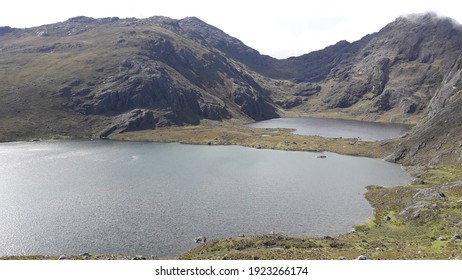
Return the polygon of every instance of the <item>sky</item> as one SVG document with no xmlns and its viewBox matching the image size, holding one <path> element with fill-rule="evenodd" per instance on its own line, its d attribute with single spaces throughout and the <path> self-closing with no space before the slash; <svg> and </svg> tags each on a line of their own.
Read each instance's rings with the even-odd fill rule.
<svg viewBox="0 0 462 280">
<path fill-rule="evenodd" d="M 432 11 L 440 15 L 450 17 L 462 24 L 462 2 L 455 0 L 422 0 L 418 1 L 392 0 L 373 1 L 355 0 L 319 0 L 315 1 L 301 0 L 234 0 L 230 1 L 208 0 L 115 0 L 108 1 L 88 0 L 69 1 L 45 0 L 7 0 L 2 2 L 0 13 L 0 26 L 8 26 L 20 28 L 31 27 L 63 21 L 69 18 L 82 15 L 96 18 L 116 16 L 122 18 L 132 17 L 143 18 L 159 15 L 179 19 L 190 16 L 195 16 L 234 37 L 263 54 L 279 58 L 296 56 L 327 47 L 341 40 L 356 41 L 368 34 L 378 31 L 401 15 Z"/>
</svg>

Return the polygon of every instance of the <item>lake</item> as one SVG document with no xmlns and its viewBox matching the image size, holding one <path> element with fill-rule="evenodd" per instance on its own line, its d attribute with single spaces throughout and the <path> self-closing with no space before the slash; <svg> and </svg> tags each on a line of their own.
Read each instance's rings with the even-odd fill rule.
<svg viewBox="0 0 462 280">
<path fill-rule="evenodd" d="M 350 231 L 353 225 L 366 222 L 373 212 L 364 195 L 366 185 L 377 184 L 389 186 L 405 184 L 412 179 L 400 166 L 382 160 L 325 153 L 326 159 L 317 158 L 318 153 L 262 150 L 236 146 L 206 146 L 158 143 L 106 141 L 63 141 L 59 142 L 21 142 L 0 144 L 0 255 L 28 255 L 32 254 L 53 255 L 89 253 L 117 253 L 151 255 L 174 257 L 195 246 L 194 238 L 203 235 L 210 239 L 275 232 L 293 235 L 336 235 Z"/>
<path fill-rule="evenodd" d="M 296 129 L 295 134 L 306 135 L 318 135 L 323 137 L 336 138 L 358 138 L 365 141 L 372 141 L 388 139 L 398 137 L 402 135 L 408 131 L 410 127 L 408 125 L 371 122 L 348 120 L 332 119 L 310 118 L 278 118 L 258 122 L 250 124 L 247 126 L 258 128 L 287 128 Z"/>
</svg>

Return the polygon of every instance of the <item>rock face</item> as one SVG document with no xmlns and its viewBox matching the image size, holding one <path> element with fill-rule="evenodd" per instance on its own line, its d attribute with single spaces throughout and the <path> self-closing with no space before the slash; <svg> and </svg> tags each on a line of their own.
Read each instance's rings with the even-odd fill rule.
<svg viewBox="0 0 462 280">
<path fill-rule="evenodd" d="M 440 208 L 445 207 L 448 202 L 448 198 L 444 192 L 450 189 L 457 188 L 461 186 L 461 182 L 452 182 L 454 183 L 445 184 L 437 186 L 431 188 L 427 188 L 419 189 L 413 196 L 411 201 L 402 209 L 398 211 L 398 215 L 403 218 L 409 221 L 414 221 L 419 222 L 428 219 L 435 219 L 435 214 Z M 457 227 L 457 223 L 453 226 Z"/>
<path fill-rule="evenodd" d="M 462 104 L 462 26 L 449 19 L 430 14 L 423 14 L 398 18 L 377 32 L 366 36 L 355 42 L 341 41 L 324 49 L 300 56 L 279 60 L 261 54 L 220 30 L 194 17 L 177 20 L 164 17 L 134 19 L 74 17 L 64 22 L 26 29 L 0 27 L 1 44 L 0 51 L 0 99 L 4 105 L 0 107 L 0 141 L 57 134 L 80 136 L 97 135 L 108 137 L 114 133 L 173 125 L 196 124 L 203 119 L 222 121 L 233 119 L 248 121 L 278 117 L 284 111 L 319 113 L 341 112 L 360 119 L 376 121 L 418 123 L 410 132 L 390 149 L 389 160 L 413 163 L 436 164 L 442 161 L 462 162 L 462 154 L 462 115 L 460 111 Z"/>
<path fill-rule="evenodd" d="M 462 115 L 457 109 L 462 105 L 462 26 L 448 18 L 442 18 L 432 14 L 423 14 L 399 18 L 376 33 L 368 35 L 354 43 L 342 42 L 317 52 L 279 62 L 284 64 L 291 60 L 291 68 L 301 74 L 295 78 L 306 81 L 315 81 L 322 89 L 315 95 L 296 107 L 313 112 L 342 111 L 366 120 L 397 121 L 405 122 L 419 120 L 413 130 L 393 148 L 394 152 L 388 159 L 414 164 L 437 164 L 441 162 L 462 163 L 462 145 L 458 142 L 462 137 L 462 130 L 460 126 Z M 320 64 L 324 65 L 308 73 L 298 67 Z"/>
<path fill-rule="evenodd" d="M 159 117 L 155 117 L 153 112 L 149 110 L 141 109 L 136 109 L 126 113 L 118 116 L 109 127 L 102 131 L 99 136 L 101 138 L 107 138 L 111 134 L 115 132 L 122 133 L 122 132 L 138 130 L 149 129 L 154 129 L 159 122 Z"/>
<path fill-rule="evenodd" d="M 14 29 L 8 26 L 0 26 L 0 36 L 11 32 L 15 30 Z"/>
<path fill-rule="evenodd" d="M 415 17 L 399 18 L 376 33 L 369 35 L 358 41 L 345 46 L 343 51 L 345 57 L 335 65 L 324 80 L 331 81 L 332 86 L 323 97 L 318 110 L 337 108 L 348 108 L 352 114 L 364 114 L 373 120 L 379 115 L 395 109 L 394 115 L 402 118 L 410 114 L 424 113 L 428 112 L 428 104 L 435 94 L 441 87 L 446 75 L 451 69 L 461 53 L 462 35 L 462 28 L 448 19 L 441 19 L 429 14 L 423 16 Z M 354 108 L 357 104 L 362 104 L 361 108 Z"/>
<path fill-rule="evenodd" d="M 223 46 L 225 41 L 238 48 L 246 45 L 195 18 L 176 20 L 163 17 L 155 17 L 143 20 L 110 18 L 96 19 L 85 17 L 76 17 L 61 23 L 26 29 L 1 28 L 2 44 L 0 63 L 7 76 L 0 90 L 2 100 L 11 101 L 16 108 L 9 108 L 0 114 L 15 119 L 18 111 L 28 111 L 29 103 L 36 103 L 38 118 L 47 118 L 58 113 L 46 113 L 52 111 L 74 115 L 75 125 L 84 128 L 86 133 L 107 137 L 111 134 L 175 124 L 197 124 L 202 118 L 220 121 L 232 118 L 247 121 L 278 117 L 278 106 L 273 102 L 269 91 L 256 81 L 244 64 L 234 60 L 214 46 Z M 68 125 L 55 117 L 48 120 L 63 129 Z M 25 122 L 18 133 L 27 135 L 31 127 Z M 40 99 L 50 100 L 49 105 L 40 103 Z M 27 43 L 17 43 L 18 38 L 26 39 Z M 43 72 L 41 67 L 48 65 L 48 71 Z M 23 79 L 12 79 L 23 75 L 28 77 Z M 13 97 L 19 93 L 21 98 Z M 33 59 L 37 64 L 29 63 Z"/>
<path fill-rule="evenodd" d="M 425 118 L 413 128 L 409 136 L 401 142 L 395 148 L 395 152 L 390 156 L 394 159 L 412 163 L 427 163 L 435 165 L 442 161 L 453 163 L 458 163 L 462 162 L 462 142 L 458 139 L 462 139 L 462 114 L 459 112 L 462 105 L 462 57 L 460 54 L 453 62 L 452 66 L 445 73 L 440 86 L 430 100 L 427 107 L 428 112 Z"/>
</svg>

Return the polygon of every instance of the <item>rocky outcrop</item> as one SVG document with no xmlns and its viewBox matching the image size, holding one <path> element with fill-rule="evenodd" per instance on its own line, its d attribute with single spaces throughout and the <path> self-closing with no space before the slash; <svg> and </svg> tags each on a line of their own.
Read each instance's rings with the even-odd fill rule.
<svg viewBox="0 0 462 280">
<path fill-rule="evenodd" d="M 122 112 L 128 109 L 139 108 L 151 108 L 168 109 L 188 111 L 199 113 L 200 109 L 198 104 L 199 94 L 193 91 L 187 91 L 174 86 L 174 83 L 163 69 L 154 68 L 140 69 L 140 72 L 132 71 L 128 71 L 117 76 L 100 86 L 95 88 L 92 92 L 93 97 L 92 101 L 82 104 L 88 114 L 102 114 L 110 112 Z"/>
<path fill-rule="evenodd" d="M 220 30 L 194 17 L 177 20 L 164 17 L 134 19 L 74 17 L 64 22 L 26 29 L 0 27 L 2 39 L 0 66 L 9 68 L 0 86 L 0 97 L 4 105 L 0 110 L 2 137 L 13 139 L 18 136 L 35 135 L 37 131 L 94 134 L 105 136 L 131 130 L 153 128 L 165 125 L 197 124 L 203 119 L 221 121 L 233 118 L 243 121 L 259 120 L 277 117 L 285 110 L 312 114 L 328 112 L 349 114 L 358 119 L 388 121 L 419 122 L 409 133 L 390 148 L 389 160 L 407 163 L 437 164 L 442 161 L 462 162 L 462 145 L 456 140 L 462 138 L 461 124 L 462 56 L 462 27 L 451 20 L 428 14 L 399 18 L 376 33 L 370 34 L 355 42 L 341 41 L 334 45 L 297 57 L 279 60 L 263 55 Z"/>
<path fill-rule="evenodd" d="M 12 28 L 8 26 L 0 26 L 0 36 L 5 35 L 3 34 L 7 34 L 15 30 L 13 29 L 15 28 Z"/>
<path fill-rule="evenodd" d="M 262 120 L 277 117 L 274 105 L 267 101 L 264 96 L 259 94 L 258 90 L 252 87 L 240 85 L 232 94 L 233 102 L 238 105 L 241 111 L 247 115 L 252 117 L 252 119 L 257 120 Z"/>
<path fill-rule="evenodd" d="M 460 125 L 462 122 L 462 117 L 459 112 L 462 105 L 462 91 L 455 92 L 451 102 L 449 103 L 437 113 L 433 116 L 428 117 L 411 130 L 407 137 L 394 147 L 394 152 L 388 158 L 389 160 L 398 161 L 409 164 L 425 164 L 436 165 L 442 162 L 458 164 L 462 161 L 462 147 L 459 142 L 462 137 L 462 128 Z"/>
<path fill-rule="evenodd" d="M 394 153 L 390 155 L 390 159 L 395 160 L 400 160 L 407 163 L 416 164 L 416 163 L 425 164 L 436 165 L 442 161 L 450 163 L 458 163 L 462 162 L 462 146 L 459 139 L 462 139 L 462 114 L 460 114 L 460 109 L 462 105 L 462 55 L 452 63 L 451 68 L 446 73 L 443 78 L 439 87 L 428 104 L 428 113 L 426 117 L 410 131 L 407 137 L 396 146 Z"/>
<path fill-rule="evenodd" d="M 447 202 L 448 198 L 441 190 L 448 190 L 442 186 L 438 186 L 434 188 L 427 188 L 421 189 L 413 195 L 412 200 L 406 207 L 399 212 L 399 216 L 405 219 L 415 221 L 420 221 L 428 218 L 433 216 L 435 211 L 439 209 L 443 204 Z"/>
<path fill-rule="evenodd" d="M 293 108 L 302 104 L 302 100 L 300 97 L 296 97 L 294 98 L 290 98 L 280 101 L 275 101 L 276 104 L 285 109 L 289 109 Z"/>
<path fill-rule="evenodd" d="M 403 17 L 388 25 L 378 32 L 367 36 L 360 40 L 351 44 L 359 46 L 332 69 L 326 79 L 332 81 L 332 87 L 322 99 L 323 105 L 319 108 L 348 108 L 360 103 L 370 103 L 366 108 L 366 113 L 381 114 L 394 108 L 399 108 L 398 114 L 403 118 L 410 114 L 425 114 L 430 101 L 440 89 L 446 74 L 452 67 L 454 62 L 461 53 L 462 35 L 462 28 L 450 20 L 429 14 L 416 17 Z M 349 111 L 354 114 L 365 114 L 352 107 Z M 364 110 L 364 106 L 360 106 L 360 110 Z"/>
<path fill-rule="evenodd" d="M 162 17 L 155 17 L 143 20 L 110 18 L 96 19 L 81 16 L 69 19 L 65 22 L 15 31 L 22 36 L 40 37 L 37 45 L 15 44 L 16 37 L 7 35 L 14 29 L 5 27 L 1 29 L 4 39 L 1 51 L 7 54 L 5 64 L 12 63 L 17 59 L 27 59 L 32 55 L 39 65 L 53 64 L 44 76 L 39 69 L 18 67 L 9 74 L 16 76 L 24 72 L 33 73 L 24 84 L 2 84 L 2 96 L 12 88 L 24 91 L 26 87 L 41 93 L 42 97 L 53 99 L 51 111 L 59 112 L 65 109 L 68 113 L 86 116 L 87 123 L 80 125 L 91 125 L 95 134 L 108 135 L 134 129 L 150 128 L 172 124 L 196 124 L 202 119 L 221 121 L 232 118 L 248 121 L 277 117 L 278 106 L 271 100 L 271 92 L 254 79 L 252 72 L 242 63 L 234 60 L 221 50 L 213 47 L 228 39 L 236 47 L 249 48 L 215 28 L 193 18 L 178 21 Z M 48 62 L 44 54 L 52 54 L 54 62 Z M 83 57 L 86 59 L 74 61 L 72 57 Z M 38 114 L 49 117 L 54 115 L 43 112 Z M 28 104 L 17 104 L 22 108 L 27 108 Z M 103 120 L 100 124 L 96 119 Z M 93 36 L 97 33 L 102 36 Z"/>
<path fill-rule="evenodd" d="M 177 30 L 181 28 L 181 33 L 195 41 L 201 44 L 210 46 L 226 54 L 226 56 L 242 63 L 249 67 L 252 70 L 267 76 L 275 78 L 279 78 L 284 75 L 279 66 L 278 60 L 265 55 L 261 55 L 258 51 L 251 48 L 242 43 L 240 40 L 230 36 L 219 29 L 210 25 L 195 17 L 189 17 L 179 21 Z"/>
<path fill-rule="evenodd" d="M 117 116 L 113 121 L 111 125 L 99 133 L 99 138 L 107 138 L 113 133 L 120 133 L 124 132 L 156 128 L 160 121 L 160 117 L 155 117 L 153 111 L 136 109 L 127 113 Z"/>
<path fill-rule="evenodd" d="M 319 82 L 325 80 L 332 71 L 346 60 L 347 60 L 354 56 L 358 49 L 358 44 L 352 44 L 346 41 L 340 41 L 334 45 L 326 47 L 322 50 L 316 51 L 297 57 L 293 57 L 275 62 L 273 64 L 275 68 L 279 69 L 279 73 L 276 77 L 278 78 L 293 79 L 297 81 L 314 82 Z"/>
<path fill-rule="evenodd" d="M 301 83 L 302 86 L 297 89 L 297 91 L 293 93 L 293 95 L 298 96 L 309 97 L 314 95 L 320 92 L 322 88 L 320 85 L 312 83 Z"/>
</svg>

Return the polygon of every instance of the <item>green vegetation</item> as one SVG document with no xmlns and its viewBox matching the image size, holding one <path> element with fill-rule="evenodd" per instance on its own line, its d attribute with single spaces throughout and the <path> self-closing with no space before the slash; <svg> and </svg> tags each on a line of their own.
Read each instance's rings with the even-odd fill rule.
<svg viewBox="0 0 462 280">
<path fill-rule="evenodd" d="M 458 236 L 462 229 L 462 182 L 452 184 L 445 184 L 449 180 L 462 180 L 462 166 L 441 166 L 423 171 L 422 176 L 427 183 L 423 185 L 410 185 L 401 187 L 385 188 L 377 186 L 369 187 L 366 197 L 375 209 L 375 213 L 368 224 L 356 226 L 354 231 L 340 236 L 319 238 L 307 237 L 290 237 L 278 234 L 269 234 L 257 236 L 241 237 L 212 241 L 207 244 L 197 247 L 182 255 L 180 259 L 354 259 L 361 255 L 365 255 L 371 259 L 458 259 L 462 258 L 462 242 Z M 445 200 L 433 197 L 415 195 L 422 189 L 433 190 L 444 194 Z M 408 207 L 420 212 L 417 217 L 413 217 L 412 213 L 406 214 Z"/>
<path fill-rule="evenodd" d="M 408 170 L 418 178 L 410 185 L 387 188 L 376 186 L 369 186 L 366 197 L 376 211 L 368 223 L 355 226 L 354 231 L 336 237 L 295 237 L 277 233 L 236 237 L 219 240 L 212 240 L 181 255 L 179 259 L 354 259 L 363 254 L 372 259 L 462 259 L 462 243 L 458 234 L 462 234 L 462 165 L 447 165 L 441 164 L 436 167 L 408 166 Z M 210 123 L 198 126 L 174 127 L 123 133 L 112 137 L 118 140 L 192 143 L 210 145 L 240 145 L 257 148 L 310 151 L 331 151 L 344 154 L 382 157 L 388 154 L 394 141 L 363 142 L 352 139 L 332 139 L 313 136 L 294 135 L 290 129 L 264 129 L 250 128 L 237 124 Z M 120 255 L 96 255 L 92 256 L 73 256 L 69 259 L 131 259 L 131 257 Z M 39 256 L 4 257 L 4 259 L 56 259 L 59 257 Z"/>
<path fill-rule="evenodd" d="M 370 186 L 365 196 L 376 211 L 367 224 L 356 225 L 353 232 L 333 237 L 295 237 L 277 233 L 240 237 L 210 241 L 179 256 L 180 259 L 354 259 L 363 254 L 372 259 L 462 259 L 462 244 L 457 235 L 462 233 L 462 165 L 439 165 L 435 167 L 408 166 L 409 172 L 418 177 L 413 184 L 390 188 Z M 245 127 L 240 123 L 231 123 L 212 122 L 197 126 L 173 127 L 123 133 L 111 137 L 116 140 L 174 142 L 210 145 L 239 145 L 262 149 L 270 149 L 310 151 L 330 151 L 344 154 L 374 157 L 383 157 L 390 153 L 397 140 L 370 142 L 358 141 L 354 139 L 335 139 L 312 136 L 294 135 L 290 129 L 261 129 Z M 132 259 L 131 257 L 120 255 L 94 255 L 90 256 L 73 256 L 69 259 Z M 3 259 L 59 259 L 55 256 L 18 256 Z M 417 194 L 422 190 L 427 190 L 421 196 Z"/>
<path fill-rule="evenodd" d="M 318 136 L 309 136 L 293 134 L 291 129 L 273 129 L 251 128 L 240 125 L 221 124 L 194 126 L 162 128 L 154 130 L 149 130 L 130 132 L 115 135 L 110 139 L 137 141 L 174 142 L 194 144 L 223 145 L 239 145 L 261 149 L 272 149 L 292 151 L 330 151 L 342 154 L 372 157 L 380 157 L 387 154 L 385 147 L 378 142 L 365 142 L 354 139 L 326 138 Z"/>
<path fill-rule="evenodd" d="M 341 259 L 353 259 L 361 255 L 365 255 L 372 259 L 451 259 L 462 258 L 462 241 L 458 240 L 456 234 L 460 234 L 462 229 L 462 173 L 462 165 L 440 165 L 436 167 L 408 167 L 409 171 L 419 178 L 413 184 L 390 188 L 370 186 L 365 196 L 376 211 L 367 224 L 355 226 L 355 231 L 340 236 L 319 238 L 311 237 L 291 237 L 280 234 L 266 234 L 255 236 L 236 237 L 220 240 L 214 240 L 191 250 L 180 256 L 181 259 Z M 263 129 L 249 128 L 237 125 L 205 125 L 192 127 L 183 127 L 124 133 L 116 136 L 115 139 L 142 141 L 175 142 L 216 145 L 240 145 L 257 148 L 266 148 L 286 150 L 319 151 L 326 150 L 344 154 L 377 157 L 382 157 L 387 154 L 395 141 L 376 142 L 365 142 L 348 139 L 332 139 L 319 137 L 295 135 L 288 129 Z M 423 195 L 416 195 L 423 188 Z M 444 197 L 437 196 L 441 192 Z"/>
<path fill-rule="evenodd" d="M 462 257 L 461 242 L 456 237 L 462 225 L 462 180 L 462 136 L 461 59 L 454 61 L 460 51 L 462 34 L 446 19 L 433 20 L 431 15 L 423 15 L 420 22 L 401 20 L 353 44 L 342 42 L 316 53 L 282 61 L 259 55 L 233 38 L 194 18 L 178 21 L 165 18 L 106 20 L 77 18 L 61 23 L 2 34 L 0 65 L 0 141 L 78 137 L 82 138 L 97 137 L 107 130 L 110 139 L 137 141 L 175 142 L 214 145 L 239 145 L 261 149 L 312 151 L 330 151 L 344 154 L 383 158 L 387 156 L 409 166 L 409 171 L 420 178 L 412 185 L 392 188 L 370 187 L 366 196 L 376 211 L 369 223 L 356 226 L 355 231 L 341 236 L 324 238 L 292 237 L 276 234 L 213 241 L 185 253 L 181 258 L 228 259 L 350 259 L 362 254 L 378 259 L 445 259 Z M 255 119 L 274 117 L 276 113 L 287 117 L 303 116 L 341 118 L 417 124 L 416 128 L 403 138 L 379 142 L 364 142 L 351 139 L 331 139 L 313 136 L 293 135 L 289 129 L 257 129 L 244 127 L 241 123 Z M 20 259 L 52 258 L 56 257 L 29 256 Z M 87 258 L 113 258 L 109 256 L 83 256 Z M 179 127 L 175 124 L 196 124 L 202 125 Z M 129 112 L 143 109 L 138 115 Z M 416 46 L 407 51 L 405 46 Z"/>
</svg>

